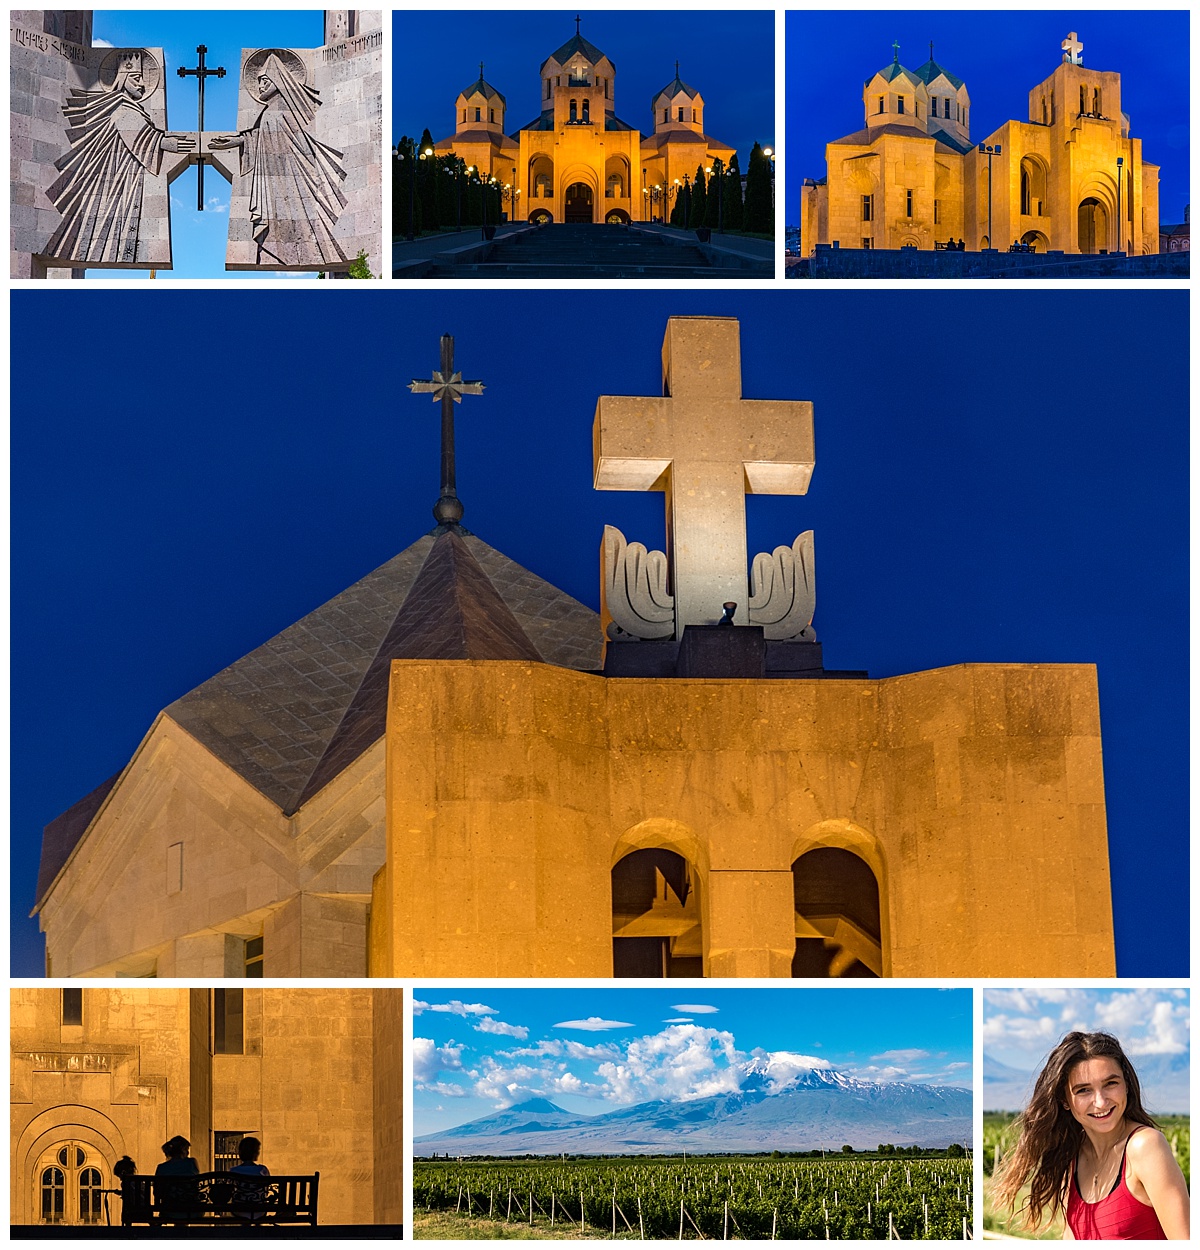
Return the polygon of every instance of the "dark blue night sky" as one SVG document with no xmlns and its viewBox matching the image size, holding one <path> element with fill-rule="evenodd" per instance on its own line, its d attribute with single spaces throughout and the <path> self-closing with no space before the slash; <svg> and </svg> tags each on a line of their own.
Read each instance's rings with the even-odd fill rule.
<svg viewBox="0 0 1200 1250">
<path fill-rule="evenodd" d="M 30 919 L 41 827 L 125 764 L 161 708 L 380 564 L 428 530 L 438 483 L 437 408 L 403 388 L 436 367 L 439 334 L 456 334 L 459 366 L 489 388 L 459 409 L 459 483 L 468 526 L 492 545 L 592 606 L 598 606 L 597 550 L 605 521 L 654 546 L 663 542 L 662 496 L 592 491 L 591 427 L 597 394 L 659 394 L 661 337 L 669 313 L 740 315 L 746 397 L 814 400 L 818 461 L 809 495 L 749 500 L 751 551 L 769 550 L 814 527 L 818 577 L 816 626 L 829 668 L 867 669 L 874 678 L 968 661 L 1095 662 L 1099 669 L 1119 970 L 1125 977 L 1188 974 L 1188 293 L 1176 291 L 432 291 L 367 291 L 349 284 L 323 292 L 42 291 L 12 295 L 12 876 L 14 973 L 40 975 L 42 944 Z"/>
<path fill-rule="evenodd" d="M 705 102 L 705 131 L 737 148 L 743 173 L 752 144 L 774 145 L 774 10 L 696 11 L 581 11 L 580 33 L 609 57 L 615 68 L 615 109 L 617 116 L 643 133 L 652 133 L 651 102 L 656 93 L 673 80 L 678 59 L 681 79 L 701 92 Z M 575 34 L 575 11 L 446 11 L 394 12 L 392 142 L 407 134 L 418 138 L 426 126 L 436 141 L 454 133 L 454 101 L 461 90 L 477 81 L 482 60 L 486 80 L 507 98 L 506 132 L 510 134 L 537 118 L 541 110 L 539 66 Z"/>
<path fill-rule="evenodd" d="M 797 223 L 802 178 L 825 176 L 825 144 L 863 127 L 862 85 L 893 58 L 893 41 L 898 41 L 900 63 L 913 70 L 928 61 L 931 39 L 937 63 L 964 80 L 971 99 L 971 140 L 981 142 L 1005 121 L 1028 119 L 1028 92 L 1052 73 L 1062 57 L 1061 41 L 1074 30 L 1084 45 L 1084 65 L 1121 74 L 1122 109 L 1131 116 L 1133 137 L 1142 139 L 1144 160 L 1160 166 L 1160 222 L 1180 223 L 1189 197 L 1190 94 L 1189 17 L 1187 11 L 898 11 L 847 10 L 835 12 L 790 11 L 786 16 L 787 94 L 786 98 L 787 224 Z"/>
</svg>

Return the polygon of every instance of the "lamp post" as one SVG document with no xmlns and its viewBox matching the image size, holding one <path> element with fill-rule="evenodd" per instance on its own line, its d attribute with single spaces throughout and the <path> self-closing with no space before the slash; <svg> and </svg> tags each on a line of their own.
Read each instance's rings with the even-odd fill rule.
<svg viewBox="0 0 1200 1250">
<path fill-rule="evenodd" d="M 432 200 L 434 212 L 433 217 L 435 221 L 437 217 L 437 194 L 436 171 L 436 164 L 434 170 L 433 194 Z M 419 160 L 424 161 L 434 156 L 432 147 L 427 147 L 419 153 Z"/>
<path fill-rule="evenodd" d="M 461 231 L 462 224 L 461 215 L 462 204 L 461 199 L 461 190 L 460 173 L 463 163 L 460 157 L 454 156 L 454 174 L 456 206 L 456 230 Z"/>
<path fill-rule="evenodd" d="M 1116 239 L 1116 251 L 1121 252 L 1122 220 L 1122 196 L 1123 156 L 1118 156 L 1116 161 L 1117 167 L 1117 190 Z"/>
<path fill-rule="evenodd" d="M 988 238 L 989 250 L 995 250 L 994 245 L 992 219 L 992 156 L 1001 154 L 1001 144 L 991 145 L 979 143 L 978 148 L 981 154 L 986 154 L 988 158 Z"/>
<path fill-rule="evenodd" d="M 407 146 L 403 151 L 400 144 L 396 146 L 394 153 L 397 161 L 405 160 L 410 189 L 409 204 L 408 227 L 406 237 L 407 241 L 414 241 L 414 203 L 415 183 L 414 154 L 415 142 L 407 139 Z"/>
<path fill-rule="evenodd" d="M 689 228 L 690 222 L 691 187 L 690 176 L 686 173 L 683 178 L 684 198 L 683 227 L 685 230 Z"/>
</svg>

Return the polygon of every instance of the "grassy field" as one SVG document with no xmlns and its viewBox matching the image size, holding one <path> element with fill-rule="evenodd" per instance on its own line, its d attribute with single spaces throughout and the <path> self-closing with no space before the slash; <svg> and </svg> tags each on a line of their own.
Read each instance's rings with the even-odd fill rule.
<svg viewBox="0 0 1200 1250">
<path fill-rule="evenodd" d="M 470 1217 L 449 1212 L 434 1212 L 415 1216 L 413 1226 L 413 1239 L 461 1240 L 536 1239 L 566 1239 L 570 1240 L 611 1239 L 610 1235 L 595 1229 L 580 1234 L 578 1226 L 559 1223 L 553 1230 L 543 1224 L 533 1227 L 519 1222 L 506 1224 L 503 1220 L 490 1220 L 485 1217 Z"/>
<path fill-rule="evenodd" d="M 998 1148 L 1002 1159 L 1013 1148 L 1016 1136 L 1013 1126 L 1016 1116 L 1012 1113 L 984 1112 L 984 1230 L 1027 1239 L 1062 1240 L 1062 1220 L 1057 1220 L 1051 1225 L 1034 1232 L 1022 1227 L 1019 1222 L 1010 1218 L 1007 1209 L 997 1212 L 991 1201 L 992 1176 Z M 1190 1116 L 1157 1116 L 1156 1122 L 1170 1143 L 1186 1179 L 1190 1180 Z"/>
</svg>

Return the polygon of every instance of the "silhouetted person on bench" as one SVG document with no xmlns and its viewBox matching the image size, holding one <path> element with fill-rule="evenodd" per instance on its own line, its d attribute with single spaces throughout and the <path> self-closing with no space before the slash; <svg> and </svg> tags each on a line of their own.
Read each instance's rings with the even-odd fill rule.
<svg viewBox="0 0 1200 1250">
<path fill-rule="evenodd" d="M 262 1184 L 251 1181 L 244 1181 L 236 1185 L 231 1203 L 231 1212 L 236 1218 L 252 1222 L 263 1219 L 268 1211 L 262 1200 Z M 238 1147 L 240 1163 L 228 1170 L 231 1176 L 266 1178 L 270 1176 L 269 1169 L 257 1161 L 261 1151 L 261 1142 L 256 1138 L 248 1136 L 242 1139 Z"/>
<path fill-rule="evenodd" d="M 190 1142 L 178 1134 L 163 1144 L 162 1149 L 166 1159 L 157 1166 L 155 1173 L 155 1190 L 158 1203 L 164 1214 L 178 1214 L 182 1223 L 193 1213 L 198 1195 L 196 1188 L 182 1180 L 200 1175 L 197 1162 L 190 1157 Z M 180 1178 L 182 1183 L 172 1184 L 170 1178 Z M 166 1178 L 161 1183 L 159 1178 Z"/>
</svg>

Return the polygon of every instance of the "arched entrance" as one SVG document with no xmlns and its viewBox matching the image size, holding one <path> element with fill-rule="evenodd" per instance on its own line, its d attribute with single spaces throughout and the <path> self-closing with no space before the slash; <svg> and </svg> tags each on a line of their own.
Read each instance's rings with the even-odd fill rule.
<svg viewBox="0 0 1200 1250">
<path fill-rule="evenodd" d="M 1108 242 L 1107 212 L 1103 204 L 1093 196 L 1081 201 L 1078 210 L 1078 246 L 1081 253 L 1094 254 L 1103 249 L 1107 250 Z"/>
<path fill-rule="evenodd" d="M 1022 235 L 1020 242 L 1024 245 L 1032 247 L 1035 252 L 1044 253 L 1049 249 L 1049 240 L 1041 231 L 1031 230 Z"/>
<path fill-rule="evenodd" d="M 38 1223 L 61 1225 L 101 1225 L 104 1221 L 103 1207 L 104 1173 L 105 1163 L 94 1147 L 78 1141 L 58 1142 L 41 1155 L 34 1170 L 33 1210 Z"/>
<path fill-rule="evenodd" d="M 591 223 L 593 219 L 594 196 L 591 188 L 583 182 L 575 182 L 568 186 L 565 193 L 564 216 L 565 223 Z"/>
<path fill-rule="evenodd" d="M 703 954 L 700 903 L 695 874 L 687 859 L 673 851 L 659 848 L 638 849 L 620 859 L 612 869 L 613 976 L 617 978 L 674 978 L 703 976 Z"/>
<path fill-rule="evenodd" d="M 818 847 L 800 856 L 792 865 L 795 914 L 796 943 L 792 969 L 793 977 L 873 978 L 883 976 L 879 884 L 870 866 L 854 852 L 838 847 Z"/>
<path fill-rule="evenodd" d="M 551 212 L 544 208 L 539 208 L 530 212 L 528 220 L 534 224 L 549 224 L 553 222 L 553 216 Z"/>
<path fill-rule="evenodd" d="M 615 209 L 609 209 L 605 216 L 605 220 L 606 224 L 620 225 L 629 224 L 630 220 L 629 214 L 623 210 L 614 208 Z"/>
</svg>

